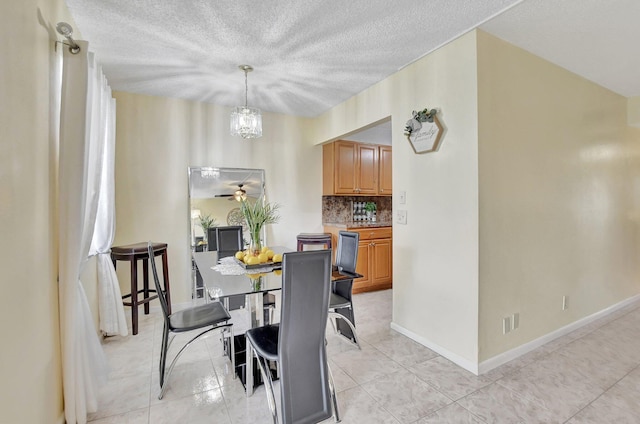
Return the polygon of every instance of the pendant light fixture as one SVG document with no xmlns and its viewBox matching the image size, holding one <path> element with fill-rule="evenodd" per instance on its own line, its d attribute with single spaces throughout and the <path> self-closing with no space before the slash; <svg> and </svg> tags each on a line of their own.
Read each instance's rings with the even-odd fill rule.
<svg viewBox="0 0 640 424">
<path fill-rule="evenodd" d="M 247 101 L 248 95 L 247 73 L 253 71 L 253 68 L 249 65 L 240 65 L 239 69 L 245 72 L 245 105 L 234 108 L 230 118 L 230 132 L 232 136 L 240 136 L 246 139 L 262 137 L 262 118 L 260 109 L 256 108 L 250 108 Z"/>
</svg>

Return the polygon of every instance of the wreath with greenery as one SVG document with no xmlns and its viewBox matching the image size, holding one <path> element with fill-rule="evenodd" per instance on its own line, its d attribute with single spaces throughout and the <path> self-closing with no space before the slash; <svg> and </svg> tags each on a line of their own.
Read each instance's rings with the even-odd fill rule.
<svg viewBox="0 0 640 424">
<path fill-rule="evenodd" d="M 437 112 L 437 109 L 430 109 L 426 108 L 420 111 L 412 111 L 412 117 L 407 123 L 405 129 L 405 135 L 409 136 L 415 131 L 419 130 L 422 126 L 422 122 L 428 122 L 432 123 Z"/>
</svg>

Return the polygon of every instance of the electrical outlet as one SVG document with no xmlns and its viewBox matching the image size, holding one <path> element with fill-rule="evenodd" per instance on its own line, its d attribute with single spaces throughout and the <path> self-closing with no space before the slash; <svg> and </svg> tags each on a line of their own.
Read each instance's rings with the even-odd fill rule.
<svg viewBox="0 0 640 424">
<path fill-rule="evenodd" d="M 503 334 L 505 334 L 511 331 L 511 317 L 507 317 L 503 318 Z"/>
<path fill-rule="evenodd" d="M 568 296 L 563 296 L 562 301 L 562 310 L 567 310 L 568 308 Z"/>
<path fill-rule="evenodd" d="M 399 191 L 398 196 L 398 204 L 406 204 L 406 192 L 404 191 Z"/>
<path fill-rule="evenodd" d="M 514 313 L 512 316 L 512 326 L 513 330 L 519 328 L 519 313 Z"/>
<path fill-rule="evenodd" d="M 407 223 L 407 211 L 405 210 L 397 210 L 396 213 L 396 219 L 398 224 L 401 224 L 406 225 Z"/>
</svg>

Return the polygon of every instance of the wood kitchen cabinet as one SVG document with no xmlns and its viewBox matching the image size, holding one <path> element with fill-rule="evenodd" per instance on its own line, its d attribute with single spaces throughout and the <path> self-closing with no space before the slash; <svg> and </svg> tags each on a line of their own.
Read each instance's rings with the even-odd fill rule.
<svg viewBox="0 0 640 424">
<path fill-rule="evenodd" d="M 392 150 L 391 146 L 379 146 L 379 194 L 386 195 L 392 195 Z"/>
<path fill-rule="evenodd" d="M 364 276 L 354 280 L 353 289 L 354 293 L 387 289 L 392 287 L 392 231 L 391 227 L 378 227 L 374 228 L 346 228 L 346 230 L 360 233 L 356 272 Z M 334 246 L 337 246 L 338 231 L 345 230 L 345 228 L 331 227 L 326 226 L 323 230 L 332 234 Z"/>
<path fill-rule="evenodd" d="M 340 140 L 323 146 L 323 195 L 368 195 L 391 194 L 390 151 L 390 146 L 381 146 Z M 385 191 L 380 192 L 380 147 L 389 147 L 389 152 L 385 151 L 385 161 L 389 166 L 385 167 L 384 176 L 390 180 L 385 182 Z"/>
<path fill-rule="evenodd" d="M 386 289 L 392 287 L 391 243 L 391 239 L 377 239 L 373 240 L 362 241 L 359 243 L 358 256 L 358 260 L 356 272 L 363 274 L 362 278 L 354 280 L 353 293 Z"/>
</svg>

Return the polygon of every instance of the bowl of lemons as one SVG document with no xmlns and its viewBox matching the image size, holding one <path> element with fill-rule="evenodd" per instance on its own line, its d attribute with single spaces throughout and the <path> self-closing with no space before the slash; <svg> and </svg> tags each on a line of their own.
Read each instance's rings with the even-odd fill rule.
<svg viewBox="0 0 640 424">
<path fill-rule="evenodd" d="M 281 266 L 282 258 L 282 254 L 278 254 L 268 247 L 264 245 L 259 253 L 250 251 L 250 250 L 239 251 L 235 253 L 235 258 L 238 263 L 246 269 L 252 269 L 264 267 L 274 267 Z"/>
</svg>

